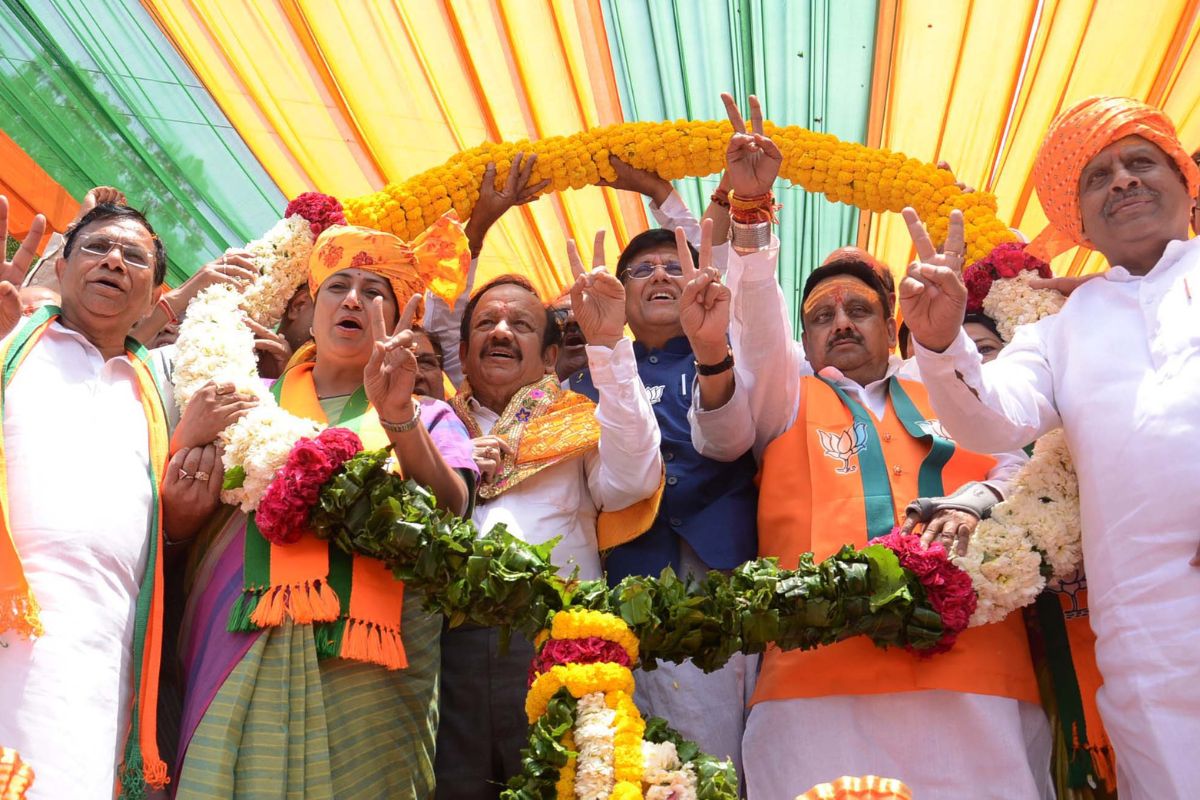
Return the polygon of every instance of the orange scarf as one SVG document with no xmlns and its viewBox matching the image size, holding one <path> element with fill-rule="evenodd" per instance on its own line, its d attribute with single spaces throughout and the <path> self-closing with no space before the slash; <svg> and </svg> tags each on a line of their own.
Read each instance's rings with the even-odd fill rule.
<svg viewBox="0 0 1200 800">
<path fill-rule="evenodd" d="M 126 352 L 137 378 L 140 399 L 147 420 L 153 507 L 147 534 L 150 542 L 147 567 L 137 595 L 133 643 L 134 685 L 136 689 L 119 777 L 120 797 L 144 795 L 146 786 L 161 790 L 168 781 L 166 764 L 158 754 L 156 720 L 161 653 L 163 608 L 162 521 L 160 482 L 168 460 L 168 430 L 161 391 L 148 363 L 146 349 L 133 339 L 126 339 Z M 32 639 L 43 633 L 38 604 L 29 586 L 12 535 L 7 494 L 7 464 L 0 435 L 0 610 L 0 632 L 11 630 L 23 638 Z M 19 366 L 60 312 L 55 306 L 43 306 L 10 339 L 0 356 L 3 377 L 0 383 L 0 419 L 5 392 Z"/>
<path fill-rule="evenodd" d="M 319 658 L 338 657 L 381 665 L 391 670 L 409 666 L 401 637 L 404 586 L 380 560 L 364 556 L 350 556 L 335 545 L 306 532 L 295 544 L 274 545 L 262 537 L 251 517 L 246 532 L 244 590 L 230 613 L 229 630 L 246 631 L 278 626 L 287 618 L 298 624 L 314 624 Z M 314 361 L 293 365 L 280 380 L 280 405 L 289 412 L 328 425 L 313 382 Z M 368 407 L 357 417 L 342 420 L 360 436 L 366 450 L 382 449 L 390 444 L 373 408 Z"/>
</svg>

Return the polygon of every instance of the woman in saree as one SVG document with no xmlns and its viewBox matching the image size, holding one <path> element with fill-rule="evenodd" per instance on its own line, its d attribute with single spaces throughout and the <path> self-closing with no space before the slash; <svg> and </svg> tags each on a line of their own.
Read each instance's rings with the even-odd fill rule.
<svg viewBox="0 0 1200 800">
<path fill-rule="evenodd" d="M 422 598 L 406 592 L 379 560 L 348 554 L 306 531 L 292 544 L 271 544 L 259 531 L 253 517 L 226 507 L 197 539 L 180 644 L 186 688 L 175 789 L 177 798 L 427 798 L 433 793 L 441 619 L 422 612 Z M 409 325 L 426 277 L 465 274 L 469 257 L 466 240 L 457 221 L 447 215 L 410 246 L 390 234 L 339 225 L 322 232 L 311 253 L 309 287 L 314 298 L 313 343 L 302 348 L 272 390 L 285 410 L 327 425 L 351 428 L 369 450 L 392 445 L 398 471 L 433 490 L 440 508 L 468 516 L 476 471 L 466 430 L 446 403 L 412 394 L 416 369 Z"/>
</svg>

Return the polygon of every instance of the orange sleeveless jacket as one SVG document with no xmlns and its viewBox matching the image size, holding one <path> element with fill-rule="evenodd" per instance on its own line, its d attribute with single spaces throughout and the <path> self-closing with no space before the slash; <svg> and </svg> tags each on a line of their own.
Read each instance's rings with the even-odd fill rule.
<svg viewBox="0 0 1200 800">
<path fill-rule="evenodd" d="M 758 520 L 760 556 L 778 556 L 782 567 L 795 569 L 800 554 L 811 550 L 818 561 L 831 555 L 847 543 L 859 548 L 867 544 L 867 513 L 859 457 L 866 436 L 879 436 L 891 491 L 894 521 L 902 522 L 905 506 L 918 496 L 918 474 L 931 444 L 908 433 L 889 398 L 884 420 L 873 420 L 874 430 L 857 430 L 851 412 L 831 387 L 817 377 L 802 378 L 798 416 L 792 427 L 767 447 L 762 460 Z M 938 689 L 1010 697 L 1038 704 L 1039 694 L 1021 614 L 1014 614 L 1002 622 L 964 631 L 951 651 L 927 659 L 897 648 L 882 650 L 861 636 L 811 651 L 766 652 L 752 703 L 771 700 Z M 945 495 L 969 481 L 984 479 L 996 460 L 957 447 L 940 471 Z M 923 385 L 902 379 L 899 383 L 928 425 L 946 439 L 933 417 Z"/>
</svg>

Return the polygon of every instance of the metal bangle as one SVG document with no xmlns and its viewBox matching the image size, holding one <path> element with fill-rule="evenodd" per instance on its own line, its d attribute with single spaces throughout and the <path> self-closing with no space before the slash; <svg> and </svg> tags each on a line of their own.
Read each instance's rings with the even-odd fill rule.
<svg viewBox="0 0 1200 800">
<path fill-rule="evenodd" d="M 732 231 L 731 244 L 735 251 L 742 254 L 758 251 L 766 248 L 770 245 L 771 237 L 771 223 L 767 222 L 745 224 L 732 221 L 731 227 Z"/>
<path fill-rule="evenodd" d="M 421 407 L 418 401 L 414 397 L 413 402 L 413 415 L 411 419 L 407 421 L 398 423 L 389 421 L 379 418 L 380 425 L 386 431 L 394 433 L 404 433 L 415 428 L 419 422 L 421 415 Z"/>
</svg>

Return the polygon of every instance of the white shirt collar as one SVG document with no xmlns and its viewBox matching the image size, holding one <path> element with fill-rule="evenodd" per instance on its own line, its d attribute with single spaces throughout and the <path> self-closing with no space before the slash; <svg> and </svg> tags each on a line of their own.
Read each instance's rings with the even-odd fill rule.
<svg viewBox="0 0 1200 800">
<path fill-rule="evenodd" d="M 1104 273 L 1105 279 L 1121 283 L 1134 281 L 1149 277 L 1156 273 L 1160 274 L 1167 271 L 1188 254 L 1191 249 L 1200 246 L 1200 237 L 1187 240 L 1173 240 L 1167 243 L 1163 253 L 1159 260 L 1147 275 L 1133 275 L 1127 268 L 1118 265 L 1112 267 Z"/>
</svg>

